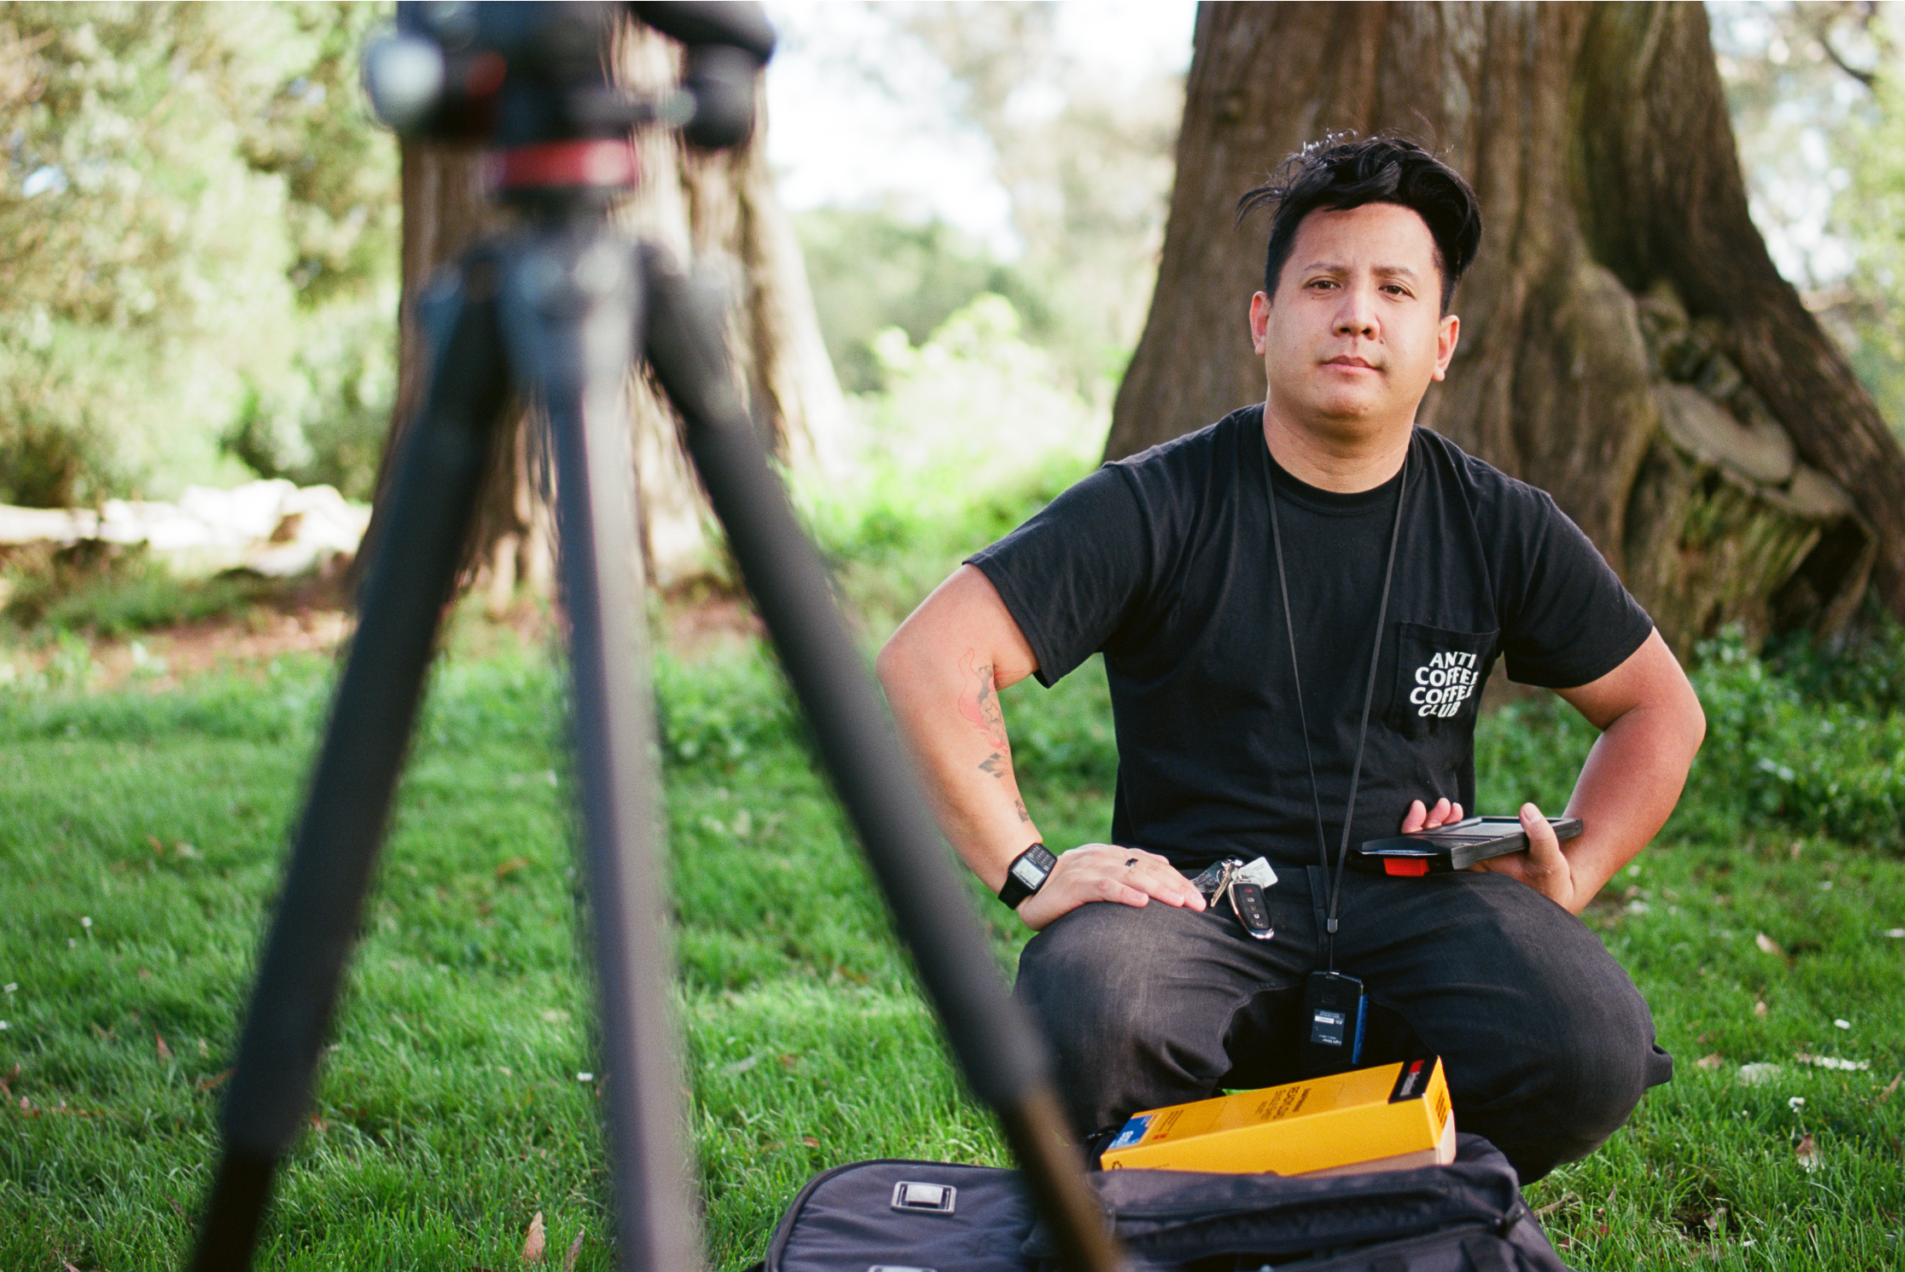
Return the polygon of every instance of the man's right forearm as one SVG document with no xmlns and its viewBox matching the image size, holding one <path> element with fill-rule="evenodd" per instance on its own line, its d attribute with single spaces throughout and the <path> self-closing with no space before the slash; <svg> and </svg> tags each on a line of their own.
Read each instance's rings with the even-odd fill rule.
<svg viewBox="0 0 1905 1272">
<path fill-rule="evenodd" d="M 1041 837 L 1020 797 L 998 692 L 1037 670 L 1036 656 L 990 582 L 971 565 L 956 572 L 904 622 L 880 653 L 878 670 L 904 742 L 920 770 L 942 831 L 971 869 L 996 893 L 1003 885 L 1012 860 Z M 1164 857 L 1140 848 L 1087 843 L 1060 853 L 1043 888 L 1016 907 L 1022 920 L 1037 930 L 1085 902 L 1114 902 L 1141 907 L 1153 899 L 1202 910 L 1203 898 Z"/>
<path fill-rule="evenodd" d="M 903 629 L 880 655 L 879 672 L 903 740 L 921 774 L 941 829 L 966 863 L 996 892 L 1012 859 L 1040 837 L 1018 787 L 998 692 L 1001 683 L 994 656 L 970 642 L 938 640 L 946 633 Z"/>
</svg>

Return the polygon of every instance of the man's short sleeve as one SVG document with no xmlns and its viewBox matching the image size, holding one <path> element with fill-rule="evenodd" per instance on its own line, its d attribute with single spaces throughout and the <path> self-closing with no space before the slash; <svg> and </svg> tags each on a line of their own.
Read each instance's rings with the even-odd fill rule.
<svg viewBox="0 0 1905 1272">
<path fill-rule="evenodd" d="M 1124 620 L 1134 600 L 1146 591 L 1154 557 L 1145 515 L 1127 478 L 1118 469 L 1105 466 L 1076 484 L 1017 529 L 967 560 L 991 581 L 1038 660 L 1037 680 L 1049 687 L 1099 649 Z"/>
<path fill-rule="evenodd" d="M 1507 672 L 1512 681 L 1559 690 L 1585 685 L 1616 669 L 1641 646 L 1653 629 L 1652 621 L 1588 538 L 1545 492 L 1522 486 L 1524 529 L 1511 537 L 1522 550 L 1518 602 L 1508 607 L 1502 639 Z"/>
</svg>

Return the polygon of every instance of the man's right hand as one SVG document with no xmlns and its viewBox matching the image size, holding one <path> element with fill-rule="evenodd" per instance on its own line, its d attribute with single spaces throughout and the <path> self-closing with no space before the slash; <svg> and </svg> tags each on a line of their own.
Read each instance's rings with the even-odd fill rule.
<svg viewBox="0 0 1905 1272">
<path fill-rule="evenodd" d="M 1206 907 L 1201 893 L 1164 857 L 1144 850 L 1101 843 L 1080 845 L 1060 855 L 1044 886 L 1018 907 L 1018 915 L 1030 927 L 1037 931 L 1081 905 L 1096 902 L 1112 902 L 1141 907 L 1154 900 L 1199 911 Z"/>
</svg>

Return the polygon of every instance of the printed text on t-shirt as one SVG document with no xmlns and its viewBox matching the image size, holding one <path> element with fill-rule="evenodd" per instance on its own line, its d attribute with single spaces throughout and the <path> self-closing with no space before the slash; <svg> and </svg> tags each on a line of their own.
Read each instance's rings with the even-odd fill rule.
<svg viewBox="0 0 1905 1272">
<path fill-rule="evenodd" d="M 1477 655 L 1471 652 L 1438 652 L 1426 663 L 1415 670 L 1409 700 L 1419 717 L 1449 717 L 1455 714 L 1478 686 Z"/>
</svg>

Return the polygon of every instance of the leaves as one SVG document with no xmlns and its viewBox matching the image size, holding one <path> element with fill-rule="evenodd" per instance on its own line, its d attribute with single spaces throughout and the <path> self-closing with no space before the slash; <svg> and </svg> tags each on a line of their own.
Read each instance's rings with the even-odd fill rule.
<svg viewBox="0 0 1905 1272">
<path fill-rule="evenodd" d="M 63 506 L 144 488 L 224 479 L 227 447 L 361 496 L 368 491 L 395 374 L 384 331 L 399 215 L 395 149 L 350 105 L 358 43 L 379 15 L 367 6 L 203 6 L 163 3 L 127 7 L 9 4 L 0 31 L 0 79 L 38 100 L 0 100 L 0 136 L 9 144 L 7 194 L 0 205 L 0 453 L 11 460 L 0 473 L 0 502 Z"/>
<path fill-rule="evenodd" d="M 1809 1171 L 1815 1170 L 1819 1164 L 1819 1155 L 1812 1133 L 1803 1133 L 1793 1150 L 1795 1159 L 1801 1167 Z"/>
<path fill-rule="evenodd" d="M 1783 949 L 1764 932 L 1758 932 L 1755 937 L 1755 943 L 1762 952 L 1777 957 L 1784 958 L 1785 954 Z"/>
<path fill-rule="evenodd" d="M 544 1257 L 546 1242 L 546 1230 L 543 1212 L 539 1210 L 534 1214 L 529 1226 L 522 1250 L 522 1259 L 527 1263 L 541 1263 Z"/>
</svg>

